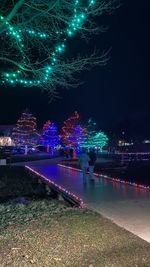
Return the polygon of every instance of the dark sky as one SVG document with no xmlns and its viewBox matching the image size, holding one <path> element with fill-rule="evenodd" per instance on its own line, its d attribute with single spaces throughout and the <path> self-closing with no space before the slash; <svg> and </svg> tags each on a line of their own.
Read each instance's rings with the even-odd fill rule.
<svg viewBox="0 0 150 267">
<path fill-rule="evenodd" d="M 149 94 L 150 86 L 150 32 L 150 17 L 149 12 L 150 8 L 150 4 L 148 0 L 123 0 L 122 7 L 118 10 L 110 17 L 104 18 L 103 23 L 109 26 L 109 30 L 105 33 L 93 38 L 91 43 L 87 50 L 93 46 L 101 50 L 111 48 L 111 57 L 106 67 L 98 67 L 93 69 L 89 72 L 86 71 L 78 76 L 79 80 L 84 83 L 77 88 L 65 91 L 60 88 L 61 99 L 49 104 L 48 96 L 42 93 L 39 88 L 28 88 L 2 87 L 0 91 L 0 124 L 14 124 L 23 110 L 28 107 L 38 120 L 39 126 L 49 118 L 57 122 L 61 122 L 69 116 L 74 110 L 78 110 L 84 120 L 91 116 L 97 121 L 101 129 L 113 129 L 114 125 L 119 125 L 123 127 L 128 125 L 128 121 L 139 121 L 145 128 L 150 122 L 150 92 Z M 78 39 L 74 40 L 77 50 L 81 51 L 82 47 Z"/>
</svg>

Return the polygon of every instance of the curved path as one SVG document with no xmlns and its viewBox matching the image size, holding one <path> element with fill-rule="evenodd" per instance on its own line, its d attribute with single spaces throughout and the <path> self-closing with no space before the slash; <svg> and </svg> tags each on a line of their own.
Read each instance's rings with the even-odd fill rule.
<svg viewBox="0 0 150 267">
<path fill-rule="evenodd" d="M 138 189 L 135 187 L 114 182 L 101 178 L 95 177 L 95 181 L 90 181 L 88 175 L 86 184 L 83 184 L 82 177 L 82 172 L 76 171 L 61 167 L 57 165 L 58 161 L 56 160 L 44 160 L 46 161 L 32 162 L 26 164 L 33 169 L 49 178 L 53 181 L 66 189 L 70 191 L 82 199 L 85 205 L 89 208 L 98 212 L 104 216 L 110 219 L 118 225 L 133 233 L 138 236 L 147 241 L 150 242 L 150 191 L 142 189 Z"/>
</svg>

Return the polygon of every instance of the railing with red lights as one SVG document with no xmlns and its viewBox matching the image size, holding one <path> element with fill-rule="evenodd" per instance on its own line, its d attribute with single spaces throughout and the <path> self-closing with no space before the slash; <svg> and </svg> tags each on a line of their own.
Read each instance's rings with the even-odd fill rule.
<svg viewBox="0 0 150 267">
<path fill-rule="evenodd" d="M 117 152 L 114 154 L 119 155 L 138 155 L 136 156 L 141 155 L 150 155 L 150 152 Z"/>
<path fill-rule="evenodd" d="M 126 181 L 122 179 L 116 178 L 101 174 L 95 173 L 94 172 L 94 176 L 99 177 L 105 179 L 107 179 L 111 181 L 120 183 L 136 187 L 137 188 L 146 190 L 150 190 L 150 186 L 143 185 L 132 182 Z M 77 171 L 82 172 L 82 170 L 72 167 L 60 164 L 58 164 L 58 166 L 69 169 Z"/>
<path fill-rule="evenodd" d="M 49 177 L 47 177 L 41 173 L 34 169 L 26 165 L 25 164 L 25 168 L 32 173 L 48 183 L 50 186 L 58 192 L 63 194 L 68 197 L 68 198 L 73 200 L 73 202 L 74 202 L 81 208 L 85 207 L 84 206 L 83 200 L 79 197 L 77 196 L 73 193 L 67 190 L 62 186 L 56 183 Z"/>
</svg>

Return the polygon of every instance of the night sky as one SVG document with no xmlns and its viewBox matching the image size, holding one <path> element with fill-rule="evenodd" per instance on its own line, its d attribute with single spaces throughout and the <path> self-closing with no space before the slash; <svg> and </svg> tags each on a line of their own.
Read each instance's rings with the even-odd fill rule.
<svg viewBox="0 0 150 267">
<path fill-rule="evenodd" d="M 150 69 L 150 18 L 149 11 L 150 5 L 149 1 L 143 0 L 124 0 L 121 7 L 110 17 L 104 17 L 103 24 L 110 26 L 106 33 L 93 38 L 90 44 L 87 44 L 87 51 L 95 47 L 102 51 L 111 47 L 111 56 L 108 64 L 104 67 L 99 67 L 95 68 L 90 71 L 85 71 L 78 75 L 77 77 L 83 84 L 74 89 L 66 90 L 59 88 L 61 99 L 49 104 L 49 100 L 47 94 L 41 92 L 40 88 L 1 87 L 0 94 L 0 124 L 15 124 L 22 111 L 28 107 L 37 118 L 39 128 L 47 119 L 51 119 L 59 123 L 63 122 L 73 111 L 77 110 L 81 115 L 82 119 L 86 119 L 90 116 L 97 121 L 100 129 L 118 131 L 127 130 L 127 128 L 134 128 L 135 131 L 143 132 L 146 136 L 150 135 L 150 92 L 150 77 L 149 73 Z M 77 51 L 81 51 L 83 47 L 78 38 L 74 38 L 74 42 Z M 101 24 L 101 18 L 97 21 Z M 84 47 L 83 52 L 86 52 Z"/>
</svg>

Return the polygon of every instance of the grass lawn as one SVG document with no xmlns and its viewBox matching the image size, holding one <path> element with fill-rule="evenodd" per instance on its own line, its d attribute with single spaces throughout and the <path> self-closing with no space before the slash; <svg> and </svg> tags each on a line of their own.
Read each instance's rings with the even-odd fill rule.
<svg viewBox="0 0 150 267">
<path fill-rule="evenodd" d="M 79 267 L 83 266 L 92 267 L 119 267 L 150 266 L 150 244 L 117 226 L 110 221 L 104 218 L 98 214 L 85 209 L 75 209 L 70 207 L 63 203 L 56 200 L 41 200 L 37 201 L 32 201 L 27 205 L 11 203 L 0 204 L 0 267 L 26 267 L 30 266 L 43 267 L 51 267 L 55 266 L 60 267 L 70 267 L 74 266 Z"/>
</svg>

